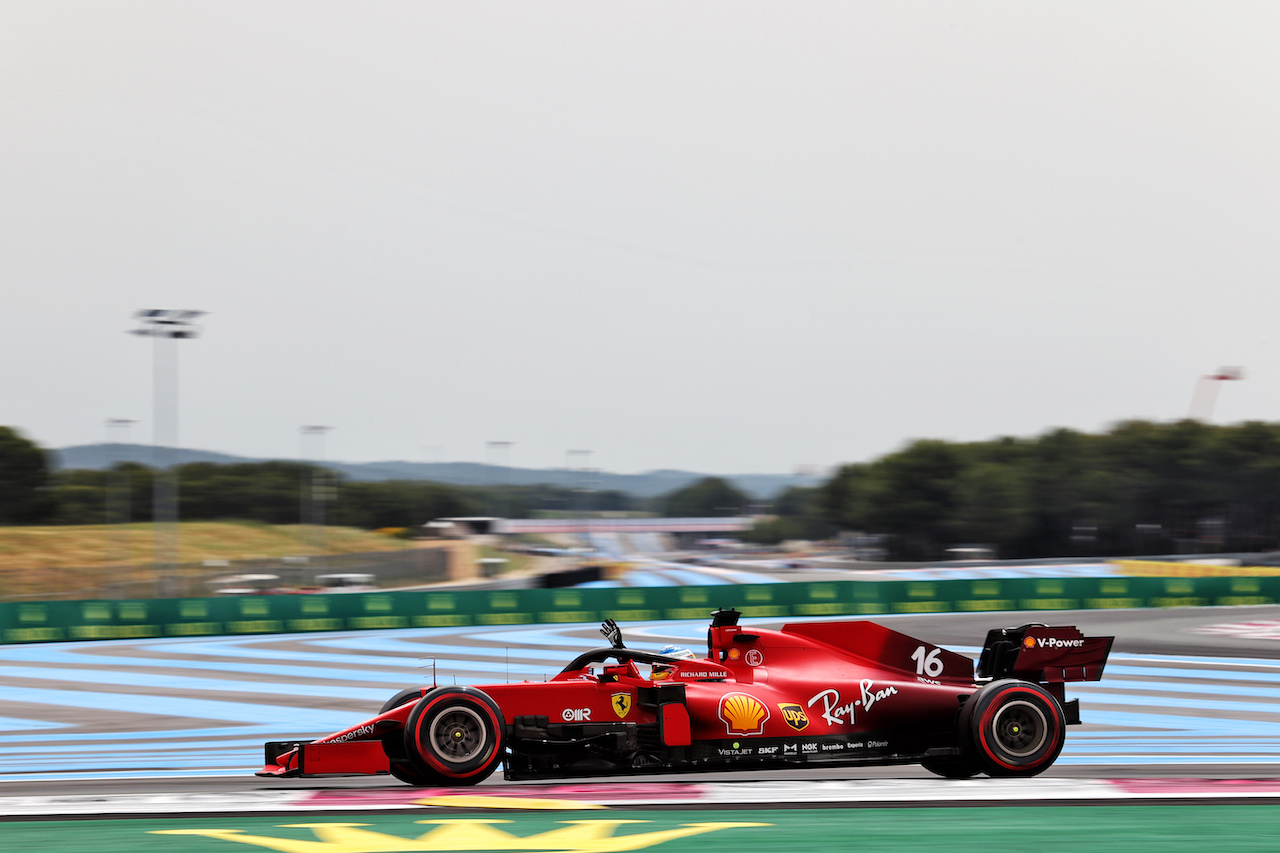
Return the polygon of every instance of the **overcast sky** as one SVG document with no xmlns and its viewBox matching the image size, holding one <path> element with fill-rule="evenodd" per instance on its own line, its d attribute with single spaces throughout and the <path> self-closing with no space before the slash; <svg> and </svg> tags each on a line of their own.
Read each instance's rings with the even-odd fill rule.
<svg viewBox="0 0 1280 853">
<path fill-rule="evenodd" d="M 152 441 L 152 343 L 126 333 L 138 308 L 205 309 L 202 337 L 180 343 L 180 444 L 259 457 L 297 457 L 301 424 L 333 426 L 322 451 L 329 460 L 487 460 L 486 441 L 515 442 L 501 464 L 562 467 L 569 449 L 591 449 L 590 465 L 620 472 L 672 467 L 729 474 L 872 459 L 921 436 L 960 440 L 1037 435 L 1058 425 L 1096 432 L 1120 420 L 1186 417 L 1200 375 L 1241 364 L 1247 379 L 1222 386 L 1213 421 L 1280 420 L 1280 49 L 1280 4 L 1259 3 L 562 2 L 0 2 L 0 420 L 48 448 L 106 440 L 106 418 L 137 418 L 130 439 Z"/>
</svg>

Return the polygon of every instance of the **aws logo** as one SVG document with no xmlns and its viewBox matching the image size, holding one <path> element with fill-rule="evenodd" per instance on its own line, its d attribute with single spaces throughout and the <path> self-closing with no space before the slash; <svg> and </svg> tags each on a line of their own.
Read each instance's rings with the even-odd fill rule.
<svg viewBox="0 0 1280 853">
<path fill-rule="evenodd" d="M 763 733 L 764 723 L 768 720 L 770 715 L 766 706 L 756 697 L 743 693 L 730 693 L 721 698 L 719 709 L 719 717 L 726 725 L 728 735 L 758 735 Z"/>
<path fill-rule="evenodd" d="M 782 703 L 777 706 L 782 713 L 784 721 L 795 731 L 802 731 L 807 728 L 809 724 L 809 720 L 801 705 L 792 703 Z"/>
</svg>

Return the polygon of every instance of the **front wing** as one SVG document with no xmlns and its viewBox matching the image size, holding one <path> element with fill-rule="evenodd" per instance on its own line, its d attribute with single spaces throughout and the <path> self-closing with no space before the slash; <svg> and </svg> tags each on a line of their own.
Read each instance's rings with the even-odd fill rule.
<svg viewBox="0 0 1280 853">
<path fill-rule="evenodd" d="M 266 777 L 291 778 L 306 776 L 351 775 L 376 775 L 390 773 L 389 761 L 381 742 L 376 739 L 335 743 L 285 741 L 265 743 L 265 766 L 254 775 Z"/>
</svg>

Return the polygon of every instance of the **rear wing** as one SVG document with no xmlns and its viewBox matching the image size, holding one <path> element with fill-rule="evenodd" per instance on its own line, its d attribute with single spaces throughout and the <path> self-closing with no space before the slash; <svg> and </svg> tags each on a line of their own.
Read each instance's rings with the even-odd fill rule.
<svg viewBox="0 0 1280 853">
<path fill-rule="evenodd" d="M 1085 637 L 1076 627 L 1030 624 L 1015 628 L 989 630 L 977 667 L 977 677 L 995 679 L 1009 677 L 1040 683 L 1058 683 L 1074 681 L 1095 681 L 1100 679 L 1115 637 Z"/>
</svg>

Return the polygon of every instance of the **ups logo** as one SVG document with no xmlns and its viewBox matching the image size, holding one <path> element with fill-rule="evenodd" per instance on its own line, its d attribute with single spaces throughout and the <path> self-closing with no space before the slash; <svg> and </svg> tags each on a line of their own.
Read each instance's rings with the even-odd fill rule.
<svg viewBox="0 0 1280 853">
<path fill-rule="evenodd" d="M 784 720 L 790 727 L 796 731 L 803 731 L 809 724 L 809 720 L 801 705 L 790 703 L 783 703 L 778 705 Z"/>
</svg>

